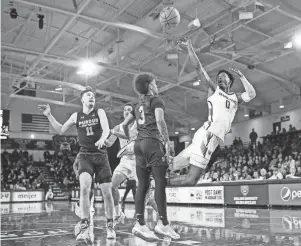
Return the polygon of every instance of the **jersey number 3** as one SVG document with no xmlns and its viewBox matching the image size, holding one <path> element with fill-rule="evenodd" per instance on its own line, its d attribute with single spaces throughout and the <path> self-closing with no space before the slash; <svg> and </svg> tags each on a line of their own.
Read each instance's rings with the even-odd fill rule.
<svg viewBox="0 0 301 246">
<path fill-rule="evenodd" d="M 141 125 L 145 123 L 145 115 L 143 106 L 141 105 L 139 108 L 140 117 L 138 121 L 138 125 L 139 124 Z"/>
<path fill-rule="evenodd" d="M 87 127 L 86 126 L 87 136 L 91 136 L 95 134 L 94 133 L 91 126 Z"/>
<path fill-rule="evenodd" d="M 228 108 L 229 110 L 230 106 L 230 101 L 228 100 L 226 100 L 226 108 Z"/>
</svg>

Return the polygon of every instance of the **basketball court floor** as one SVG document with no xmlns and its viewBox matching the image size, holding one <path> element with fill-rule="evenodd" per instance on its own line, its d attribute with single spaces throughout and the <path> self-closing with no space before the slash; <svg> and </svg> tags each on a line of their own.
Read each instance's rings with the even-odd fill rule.
<svg viewBox="0 0 301 246">
<path fill-rule="evenodd" d="M 136 237 L 131 234 L 131 230 L 134 219 L 134 204 L 126 204 L 126 218 L 124 223 L 116 226 L 117 236 L 117 240 L 107 240 L 104 226 L 106 221 L 104 213 L 103 203 L 96 203 L 95 213 L 93 222 L 94 242 L 92 245 L 105 246 L 153 246 L 208 245 L 212 246 L 221 245 L 291 245 L 296 246 L 301 245 L 301 210 L 276 210 L 240 208 L 169 206 L 168 209 L 169 218 L 173 226 L 181 235 L 181 239 L 175 241 L 170 239 L 161 237 L 159 241 L 148 242 Z M 66 202 L 38 203 L 27 203 L 1 204 L 1 246 L 15 245 L 20 246 L 28 246 L 77 245 L 73 234 L 74 226 L 79 219 L 74 215 L 74 207 L 75 203 Z M 151 208 L 147 208 L 146 215 L 148 226 L 154 228 L 157 214 Z"/>
</svg>

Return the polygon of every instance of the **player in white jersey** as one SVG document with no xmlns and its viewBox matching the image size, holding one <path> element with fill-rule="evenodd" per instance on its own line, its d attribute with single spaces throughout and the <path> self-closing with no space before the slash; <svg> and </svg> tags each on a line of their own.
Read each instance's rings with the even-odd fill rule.
<svg viewBox="0 0 301 246">
<path fill-rule="evenodd" d="M 136 122 L 133 122 L 129 128 L 130 140 L 124 139 L 125 137 L 122 127 L 118 126 L 114 127 L 113 131 L 114 135 L 112 135 L 107 139 L 105 143 L 107 147 L 112 146 L 116 140 L 118 135 L 121 149 L 119 152 L 117 157 L 121 157 L 119 165 L 116 168 L 113 173 L 112 182 L 112 191 L 114 203 L 115 211 L 115 221 L 118 222 L 123 221 L 125 217 L 124 213 L 121 210 L 121 206 L 119 203 L 120 199 L 120 195 L 118 189 L 120 185 L 125 179 L 130 178 L 136 177 L 136 162 L 134 152 L 134 141 L 138 135 Z M 131 104 L 127 104 L 124 106 L 123 117 L 126 118 L 130 113 L 130 112 L 134 110 L 134 106 Z"/>
<path fill-rule="evenodd" d="M 174 158 L 170 168 L 174 170 L 178 170 L 187 166 L 190 165 L 190 169 L 188 175 L 182 175 L 171 178 L 167 181 L 169 185 L 193 185 L 197 184 L 207 165 L 210 159 L 212 154 L 220 143 L 222 143 L 226 134 L 230 131 L 232 123 L 238 108 L 238 104 L 244 102 L 248 102 L 255 98 L 256 93 L 254 88 L 240 71 L 233 68 L 229 69 L 237 75 L 238 75 L 244 87 L 245 92 L 235 94 L 234 92 L 230 92 L 234 79 L 233 75 L 226 70 L 220 70 L 217 75 L 216 79 L 216 83 L 212 81 L 200 62 L 194 50 L 190 40 L 183 38 L 179 42 L 187 46 L 189 55 L 192 62 L 196 67 L 197 74 L 206 80 L 209 85 L 208 98 L 207 100 L 209 112 L 208 121 L 200 128 L 199 128 L 195 134 L 191 144 L 177 156 Z"/>
</svg>

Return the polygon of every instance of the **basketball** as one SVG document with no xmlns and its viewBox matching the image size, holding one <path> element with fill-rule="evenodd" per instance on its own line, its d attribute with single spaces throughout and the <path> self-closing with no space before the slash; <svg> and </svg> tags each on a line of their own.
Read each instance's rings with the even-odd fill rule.
<svg viewBox="0 0 301 246">
<path fill-rule="evenodd" d="M 160 13 L 160 22 L 163 27 L 167 29 L 170 29 L 176 27 L 180 22 L 180 14 L 176 8 L 172 7 L 165 7 Z"/>
</svg>

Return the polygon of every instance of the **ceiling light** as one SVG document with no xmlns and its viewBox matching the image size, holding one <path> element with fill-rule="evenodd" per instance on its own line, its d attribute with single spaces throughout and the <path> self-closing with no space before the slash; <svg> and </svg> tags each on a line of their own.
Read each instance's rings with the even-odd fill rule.
<svg viewBox="0 0 301 246">
<path fill-rule="evenodd" d="M 189 144 L 189 141 L 185 141 L 185 144 Z"/>
<path fill-rule="evenodd" d="M 77 72 L 77 74 L 81 75 L 90 76 L 94 76 L 98 74 L 99 70 L 99 66 L 94 62 L 90 60 L 84 60 L 81 64 Z"/>
<path fill-rule="evenodd" d="M 293 47 L 293 43 L 291 41 L 287 43 L 284 45 L 285 50 L 286 49 L 289 49 Z"/>
<path fill-rule="evenodd" d="M 193 86 L 199 86 L 201 81 L 202 80 L 198 80 L 198 81 L 193 82 Z"/>
<path fill-rule="evenodd" d="M 174 133 L 177 135 L 180 133 L 177 131 Z"/>
<path fill-rule="evenodd" d="M 42 19 L 44 19 L 44 15 L 40 14 L 38 14 L 38 19 L 39 19 L 38 23 L 39 29 L 43 29 L 44 24 L 44 20 Z"/>
<path fill-rule="evenodd" d="M 246 107 L 244 110 L 244 117 L 249 117 L 248 110 Z"/>
<path fill-rule="evenodd" d="M 32 134 L 30 136 L 31 139 L 34 139 L 36 137 L 34 136 L 36 135 Z"/>
<path fill-rule="evenodd" d="M 299 32 L 294 35 L 292 39 L 292 43 L 295 48 L 301 48 L 301 31 Z"/>
<path fill-rule="evenodd" d="M 62 91 L 62 86 L 61 85 L 57 87 L 56 86 L 55 91 Z"/>
<path fill-rule="evenodd" d="M 171 54 L 167 54 L 166 58 L 169 60 L 177 60 L 178 58 L 178 54 L 176 53 L 169 53 Z"/>
<path fill-rule="evenodd" d="M 280 98 L 279 104 L 279 108 L 284 108 L 283 100 L 281 99 Z"/>
<path fill-rule="evenodd" d="M 11 8 L 10 11 L 10 16 L 12 19 L 16 19 L 18 16 L 18 14 L 16 8 Z"/>
<path fill-rule="evenodd" d="M 196 128 L 191 128 L 192 131 L 196 130 L 194 129 Z"/>
</svg>

